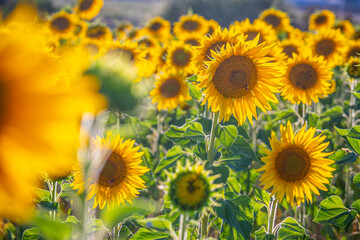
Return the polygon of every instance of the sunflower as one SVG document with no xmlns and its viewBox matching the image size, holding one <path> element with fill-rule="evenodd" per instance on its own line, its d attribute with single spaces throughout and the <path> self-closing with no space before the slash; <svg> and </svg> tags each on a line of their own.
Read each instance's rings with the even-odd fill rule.
<svg viewBox="0 0 360 240">
<path fill-rule="evenodd" d="M 227 42 L 226 48 L 222 47 L 220 52 L 212 52 L 213 60 L 205 62 L 208 67 L 207 74 L 201 77 L 201 81 L 198 87 L 204 87 L 205 96 L 202 104 L 207 103 L 212 112 L 220 112 L 220 120 L 227 121 L 233 113 L 239 124 L 243 124 L 247 117 L 252 124 L 252 117 L 257 118 L 256 105 L 264 112 L 271 109 L 269 102 L 277 103 L 278 101 L 274 94 L 278 89 L 278 82 L 284 73 L 283 68 L 272 58 L 265 57 L 271 50 L 272 46 L 265 46 L 265 43 L 257 44 L 259 39 L 259 35 L 253 40 L 245 42 L 243 35 L 239 35 L 237 44 L 233 46 Z"/>
<path fill-rule="evenodd" d="M 330 88 L 330 84 L 329 82 L 332 78 L 332 72 L 330 68 L 323 59 L 323 56 L 313 56 L 305 50 L 300 53 L 300 55 L 294 54 L 293 57 L 288 60 L 288 65 L 286 75 L 285 73 L 283 84 L 281 88 L 282 93 L 281 95 L 285 97 L 283 98 L 292 102 L 290 103 L 299 103 L 310 104 L 313 102 L 318 102 L 319 98 L 327 95 Z"/>
<path fill-rule="evenodd" d="M 359 79 L 360 77 L 360 59 L 357 57 L 350 57 L 346 65 L 346 71 L 349 77 L 353 79 Z"/>
<path fill-rule="evenodd" d="M 268 44 L 270 44 L 277 41 L 278 40 L 276 31 L 269 25 L 263 21 L 257 19 L 252 24 L 248 18 L 240 22 L 236 21 L 235 24 L 234 24 L 237 30 L 240 34 L 242 33 L 247 36 L 247 41 L 252 40 L 259 34 L 260 34 L 259 43 L 261 43 L 264 41 Z"/>
<path fill-rule="evenodd" d="M 147 68 L 149 73 L 148 73 L 147 77 L 151 75 L 156 72 L 157 68 L 161 65 L 161 59 L 162 49 L 160 44 L 158 40 L 152 37 L 144 37 L 138 41 L 138 44 L 143 51 L 146 52 L 146 56 L 144 57 L 147 62 L 146 64 L 146 68 Z"/>
<path fill-rule="evenodd" d="M 125 204 L 125 200 L 131 204 L 131 200 L 137 197 L 139 193 L 138 189 L 146 188 L 144 180 L 140 177 L 150 169 L 138 165 L 142 162 L 141 157 L 144 152 L 138 152 L 140 147 L 134 147 L 135 140 L 129 140 L 123 141 L 119 134 L 113 137 L 111 132 L 108 132 L 106 138 L 96 137 L 96 151 L 100 151 L 105 153 L 101 161 L 101 165 L 92 176 L 88 179 L 89 185 L 87 200 L 88 200 L 95 196 L 93 208 L 99 207 L 101 209 L 105 208 L 106 203 L 109 208 L 113 208 L 121 204 Z M 78 193 L 83 192 L 85 187 L 84 178 L 84 173 L 82 169 L 79 169 L 74 175 L 74 181 L 72 185 L 74 189 L 78 189 Z"/>
<path fill-rule="evenodd" d="M 288 57 L 284 50 L 280 45 L 279 41 L 276 42 L 278 43 L 274 45 L 270 51 L 266 56 L 274 59 L 273 61 L 279 62 L 280 66 L 286 66 L 287 64 Z"/>
<path fill-rule="evenodd" d="M 194 34 L 183 34 L 183 35 L 178 37 L 179 40 L 184 42 L 184 44 L 188 44 L 194 47 L 194 46 L 198 46 L 200 45 L 200 41 L 204 38 L 205 35 L 200 35 L 196 33 Z"/>
<path fill-rule="evenodd" d="M 345 58 L 347 62 L 350 58 L 351 57 L 360 57 L 360 39 L 358 40 L 348 40 L 347 43 L 347 51 L 345 53 Z"/>
<path fill-rule="evenodd" d="M 148 22 L 145 28 L 147 31 L 148 35 L 149 35 L 160 40 L 161 42 L 165 42 L 169 40 L 171 37 L 171 26 L 170 22 L 160 17 L 155 17 Z"/>
<path fill-rule="evenodd" d="M 167 70 L 158 75 L 155 84 L 155 88 L 150 92 L 150 96 L 153 98 L 152 103 L 157 104 L 157 108 L 159 111 L 164 110 L 170 110 L 174 109 L 179 106 L 180 103 L 190 100 L 191 98 L 189 94 L 189 89 L 186 80 L 187 74 L 186 76 L 184 72 L 171 70 Z"/>
<path fill-rule="evenodd" d="M 322 11 L 314 13 L 310 16 L 309 20 L 309 24 L 308 29 L 310 30 L 314 30 L 327 29 L 332 28 L 335 22 L 335 19 L 336 17 L 334 13 L 328 10 L 322 10 Z"/>
<path fill-rule="evenodd" d="M 352 39 L 356 40 L 360 39 L 360 30 L 356 30 L 358 31 L 355 31 L 354 36 L 353 34 Z"/>
<path fill-rule="evenodd" d="M 81 49 L 75 48 L 68 49 L 64 48 L 60 51 L 54 51 L 49 48 L 46 36 L 41 29 L 46 27 L 35 22 L 36 16 L 33 9 L 26 5 L 19 5 L 15 11 L 20 19 L 13 18 L 0 26 L 0 107 L 0 147 L 0 170 L 1 174 L 0 189 L 0 215 L 13 219 L 25 218 L 29 215 L 33 206 L 34 192 L 34 187 L 39 185 L 39 173 L 44 172 L 55 174 L 61 169 L 71 165 L 78 160 L 76 150 L 79 144 L 79 134 L 80 122 L 83 112 L 95 102 L 105 102 L 102 98 L 96 94 L 91 83 L 81 81 L 82 74 L 88 67 L 88 57 Z"/>
<path fill-rule="evenodd" d="M 91 26 L 87 28 L 86 32 L 86 36 L 87 38 L 94 39 L 102 41 L 111 41 L 112 39 L 112 35 L 111 31 L 108 27 L 99 25 L 95 26 Z"/>
<path fill-rule="evenodd" d="M 206 66 L 204 62 L 212 59 L 212 51 L 219 51 L 223 46 L 226 47 L 226 44 L 229 43 L 235 46 L 238 41 L 238 36 L 240 35 L 237 31 L 238 28 L 232 27 L 228 30 L 225 28 L 223 31 L 219 26 L 212 35 L 208 35 L 203 38 L 200 43 L 199 47 L 194 48 L 194 53 L 193 62 L 195 70 L 199 75 L 206 75 Z M 241 35 L 243 37 L 245 35 Z"/>
<path fill-rule="evenodd" d="M 75 16 L 64 11 L 60 11 L 52 16 L 50 21 L 49 22 L 49 27 L 53 34 L 57 36 L 64 39 L 72 37 L 75 31 L 77 22 Z"/>
<path fill-rule="evenodd" d="M 75 24 L 75 29 L 73 35 L 76 37 L 81 38 L 85 38 L 88 26 L 88 23 L 86 21 L 82 20 L 79 19 L 77 22 L 76 26 Z"/>
<path fill-rule="evenodd" d="M 105 53 L 106 53 L 107 49 L 105 44 L 101 43 L 103 42 L 95 39 L 93 39 L 86 38 L 82 40 L 81 43 L 87 51 L 89 53 L 91 60 L 95 60 L 97 59 Z"/>
<path fill-rule="evenodd" d="M 328 94 L 329 95 L 333 94 L 336 90 L 336 82 L 334 79 L 330 81 L 330 85 L 331 84 L 329 89 Z"/>
<path fill-rule="evenodd" d="M 167 52 L 167 58 L 166 62 L 167 66 L 171 67 L 177 70 L 182 70 L 189 74 L 193 74 L 194 71 L 193 66 L 192 60 L 193 54 L 191 45 L 187 44 L 184 44 L 183 41 L 172 41 L 169 46 Z"/>
<path fill-rule="evenodd" d="M 318 34 L 311 34 L 306 38 L 307 46 L 307 51 L 309 47 L 313 55 L 319 56 L 323 56 L 329 66 L 332 67 L 343 64 L 344 60 L 344 54 L 346 50 L 346 44 L 347 40 L 340 32 L 340 30 L 328 29 L 323 29 L 325 30 L 320 30 Z"/>
<path fill-rule="evenodd" d="M 74 12 L 81 18 L 83 19 L 90 20 L 92 19 L 99 14 L 100 11 L 103 6 L 103 0 L 78 0 L 78 2 L 75 8 L 74 7 Z"/>
<path fill-rule="evenodd" d="M 121 40 L 125 38 L 127 34 L 133 27 L 131 23 L 126 21 L 124 22 L 122 22 L 117 25 L 115 29 L 115 34 L 117 39 Z"/>
<path fill-rule="evenodd" d="M 348 38 L 350 39 L 355 33 L 355 29 L 351 22 L 348 20 L 342 20 L 338 22 L 333 26 L 333 28 L 338 29 Z"/>
<path fill-rule="evenodd" d="M 259 19 L 267 23 L 268 25 L 272 26 L 272 28 L 278 32 L 284 29 L 286 29 L 286 27 L 290 25 L 290 20 L 287 14 L 287 13 L 284 12 L 279 10 L 271 9 L 267 9 L 260 14 Z"/>
<path fill-rule="evenodd" d="M 280 125 L 281 140 L 277 139 L 275 133 L 272 131 L 270 140 L 271 150 L 260 148 L 265 152 L 266 156 L 260 159 L 266 164 L 256 171 L 264 171 L 260 179 L 262 185 L 264 185 L 264 190 L 272 188 L 271 195 L 275 195 L 280 202 L 285 196 L 288 203 L 297 203 L 298 205 L 302 202 L 311 202 L 313 198 L 311 191 L 319 196 L 319 189 L 327 192 L 327 188 L 323 185 L 329 183 L 328 178 L 333 177 L 332 173 L 335 169 L 329 166 L 333 161 L 325 158 L 333 153 L 323 152 L 330 143 L 322 143 L 327 136 L 321 135 L 315 136 L 316 128 L 309 128 L 306 132 L 306 125 L 301 128 L 300 131 L 294 134 L 291 124 L 288 120 L 287 126 Z"/>
<path fill-rule="evenodd" d="M 216 204 L 213 199 L 213 198 L 222 196 L 214 191 L 222 186 L 222 184 L 214 184 L 215 180 L 221 176 L 219 175 L 211 175 L 213 171 L 205 170 L 202 165 L 195 164 L 191 166 L 190 162 L 188 160 L 185 167 L 181 166 L 180 162 L 177 163 L 177 167 L 174 174 L 168 174 L 169 179 L 168 182 L 168 196 L 174 208 L 178 209 L 183 212 L 201 211 L 205 211 L 211 210 L 210 206 Z"/>
<path fill-rule="evenodd" d="M 298 40 L 299 39 L 285 39 L 279 43 L 279 46 L 283 48 L 283 52 L 287 55 L 288 58 L 292 58 L 294 53 L 297 54 L 301 53 L 300 52 L 300 50 L 304 45 L 304 43 L 303 42 Z"/>
<path fill-rule="evenodd" d="M 181 16 L 180 20 L 179 21 L 174 23 L 174 27 L 173 30 L 174 34 L 178 37 L 184 34 L 195 33 L 196 33 L 202 36 L 206 34 L 209 30 L 207 23 L 207 22 L 203 17 L 196 14 L 189 16 Z"/>
<path fill-rule="evenodd" d="M 298 39 L 298 41 L 303 41 L 303 40 L 305 37 L 306 33 L 302 32 L 300 29 L 296 28 L 291 25 L 288 26 L 282 30 L 280 36 L 285 36 L 281 39 Z"/>
<path fill-rule="evenodd" d="M 219 26 L 220 26 L 218 22 L 212 19 L 211 19 L 207 21 L 208 29 L 208 31 L 206 35 L 212 35 Z"/>
</svg>

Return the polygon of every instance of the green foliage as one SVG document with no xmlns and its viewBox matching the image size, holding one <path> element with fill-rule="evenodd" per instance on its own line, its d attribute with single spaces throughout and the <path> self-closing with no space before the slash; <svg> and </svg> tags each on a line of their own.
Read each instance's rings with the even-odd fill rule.
<svg viewBox="0 0 360 240">
<path fill-rule="evenodd" d="M 158 173 L 164 169 L 166 169 L 175 166 L 176 162 L 180 161 L 185 162 L 185 161 L 187 157 L 186 152 L 184 152 L 179 146 L 175 146 L 169 150 L 166 156 L 167 157 L 162 158 L 159 163 L 156 167 L 154 171 L 154 173 Z"/>
<path fill-rule="evenodd" d="M 307 235 L 308 236 L 304 228 L 305 227 L 300 226 L 300 224 L 295 219 L 291 217 L 287 217 L 285 220 L 280 223 L 280 225 L 279 229 L 277 233 L 277 239 L 279 240 L 298 239 L 307 239 Z"/>
<path fill-rule="evenodd" d="M 336 127 L 334 127 L 337 133 L 344 138 L 347 143 L 347 144 L 351 149 L 352 150 L 358 154 L 360 154 L 360 126 L 356 126 L 350 129 L 340 129 Z"/>
</svg>

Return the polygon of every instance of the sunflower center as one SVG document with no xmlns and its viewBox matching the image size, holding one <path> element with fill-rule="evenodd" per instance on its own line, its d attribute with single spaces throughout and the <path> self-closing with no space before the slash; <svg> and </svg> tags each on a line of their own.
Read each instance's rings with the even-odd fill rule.
<svg viewBox="0 0 360 240">
<path fill-rule="evenodd" d="M 348 53 L 347 58 L 349 59 L 351 57 L 360 57 L 360 47 L 355 47 L 351 49 Z"/>
<path fill-rule="evenodd" d="M 320 55 L 324 55 L 322 56 L 326 57 L 331 54 L 334 50 L 335 48 L 335 44 L 332 40 L 328 39 L 324 39 L 317 44 L 315 49 L 317 54 Z"/>
<path fill-rule="evenodd" d="M 322 24 L 326 22 L 327 18 L 326 16 L 322 15 L 321 15 L 317 17 L 316 16 L 315 23 L 320 24 Z"/>
<path fill-rule="evenodd" d="M 98 180 L 99 185 L 106 187 L 112 187 L 116 186 L 123 181 L 126 176 L 127 171 L 126 169 L 126 165 L 124 161 L 120 155 L 118 153 L 112 152 L 102 169 L 99 175 L 99 182 Z"/>
<path fill-rule="evenodd" d="M 310 167 L 311 163 L 310 162 L 310 158 L 307 152 L 301 148 L 294 146 L 290 146 L 280 152 L 279 152 L 275 160 L 275 167 L 280 177 L 286 181 L 290 182 L 294 182 L 302 179 L 308 174 Z"/>
<path fill-rule="evenodd" d="M 70 24 L 69 20 L 65 17 L 58 17 L 53 20 L 52 19 L 51 26 L 52 28 L 62 31 L 66 29 L 70 26 Z"/>
<path fill-rule="evenodd" d="M 279 18 L 280 17 L 278 17 L 274 15 L 269 15 L 265 17 L 264 20 L 266 22 L 271 25 L 275 28 L 279 26 L 281 22 Z"/>
<path fill-rule="evenodd" d="M 350 64 L 348 67 L 347 71 L 350 76 L 354 78 L 359 78 L 360 76 L 360 69 L 359 65 L 360 63 L 357 62 Z"/>
<path fill-rule="evenodd" d="M 185 66 L 190 62 L 191 56 L 190 54 L 185 52 L 184 49 L 177 49 L 174 53 L 172 58 L 175 65 L 180 66 Z"/>
<path fill-rule="evenodd" d="M 311 65 L 307 64 L 298 64 L 291 68 L 289 75 L 289 78 L 293 85 L 299 88 L 303 89 L 307 89 L 311 87 L 316 83 L 317 79 L 317 74 L 315 70 Z"/>
<path fill-rule="evenodd" d="M 173 78 L 171 78 L 167 80 L 161 85 L 160 90 L 161 95 L 167 98 L 175 97 L 180 91 L 181 86 L 178 80 Z"/>
<path fill-rule="evenodd" d="M 342 25 L 338 25 L 334 28 L 337 29 L 338 29 L 342 32 L 344 32 L 344 26 Z"/>
<path fill-rule="evenodd" d="M 248 94 L 254 87 L 257 82 L 257 72 L 256 67 L 252 60 L 244 56 L 231 56 L 230 58 L 226 59 L 220 64 L 216 70 L 213 78 L 213 82 L 216 88 L 224 97 L 229 98 L 240 98 Z"/>
<path fill-rule="evenodd" d="M 153 31 L 158 31 L 162 26 L 163 25 L 159 22 L 155 22 L 150 25 L 150 29 Z"/>
<path fill-rule="evenodd" d="M 182 26 L 183 29 L 190 31 L 194 31 L 198 29 L 199 25 L 199 23 L 198 22 L 189 20 L 190 21 L 185 21 Z"/>
<path fill-rule="evenodd" d="M 360 31 L 356 31 L 353 37 L 355 39 L 359 39 L 360 37 Z"/>
<path fill-rule="evenodd" d="M 91 8 L 92 5 L 94 0 L 84 0 L 80 2 L 79 8 L 81 11 L 85 11 Z"/>
<path fill-rule="evenodd" d="M 212 35 L 213 31 L 214 33 L 214 28 L 210 26 L 208 32 L 207 33 L 208 35 Z"/>
<path fill-rule="evenodd" d="M 227 43 L 224 41 L 220 41 L 218 42 L 217 42 L 213 44 L 207 49 L 206 54 L 206 56 L 210 61 L 212 56 L 211 54 L 211 50 L 216 52 L 220 51 L 221 47 Z"/>
<path fill-rule="evenodd" d="M 293 56 L 293 53 L 298 54 L 298 53 L 297 49 L 293 46 L 285 46 L 283 50 L 284 53 L 290 58 L 294 57 Z"/>
<path fill-rule="evenodd" d="M 105 30 L 103 28 L 99 27 L 97 28 L 93 28 L 88 30 L 87 35 L 90 38 L 99 38 L 105 35 Z"/>
<path fill-rule="evenodd" d="M 199 46 L 199 44 L 198 40 L 194 39 L 190 39 L 188 40 L 184 43 L 189 44 L 192 46 Z"/>
<path fill-rule="evenodd" d="M 246 41 L 249 41 L 255 39 L 259 33 L 259 32 L 254 31 L 250 31 L 246 33 L 247 36 Z M 259 44 L 263 42 L 263 37 L 262 39 L 261 33 L 259 39 L 258 45 Z"/>
</svg>

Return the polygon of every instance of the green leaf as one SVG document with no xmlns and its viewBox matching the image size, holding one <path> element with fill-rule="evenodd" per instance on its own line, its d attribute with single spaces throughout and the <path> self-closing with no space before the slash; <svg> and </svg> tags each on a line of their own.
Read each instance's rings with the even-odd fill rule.
<svg viewBox="0 0 360 240">
<path fill-rule="evenodd" d="M 298 117 L 298 116 L 295 112 L 294 110 L 290 109 L 289 109 L 285 111 L 281 111 L 273 121 L 275 122 L 276 121 L 283 120 L 287 121 L 288 120 L 292 122 L 297 121 Z"/>
<path fill-rule="evenodd" d="M 162 158 L 159 163 L 156 167 L 154 171 L 154 173 L 158 173 L 164 169 L 170 168 L 171 167 L 176 165 L 174 164 L 178 161 L 182 161 L 186 159 L 186 152 L 181 149 L 182 148 L 178 146 L 174 146 L 168 151 L 166 157 Z"/>
<path fill-rule="evenodd" d="M 230 148 L 238 134 L 237 128 L 236 127 L 232 125 L 226 126 L 221 126 L 219 123 L 215 128 L 215 132 L 214 130 L 215 135 L 219 140 L 225 149 L 229 152 Z"/>
<path fill-rule="evenodd" d="M 88 229 L 88 233 L 91 233 L 97 231 L 108 231 L 108 230 L 101 219 L 92 219 L 89 224 Z"/>
<path fill-rule="evenodd" d="M 197 75 L 193 75 L 185 80 L 189 81 L 187 82 L 197 82 Z"/>
<path fill-rule="evenodd" d="M 345 207 L 343 203 L 341 198 L 339 196 L 333 195 L 324 200 L 320 203 L 320 208 L 316 217 L 313 222 L 320 223 L 330 223 L 343 228 L 353 221 L 355 218 L 357 214 L 355 210 L 351 210 Z"/>
<path fill-rule="evenodd" d="M 36 196 L 40 199 L 46 199 L 44 198 L 50 199 L 51 197 L 51 195 L 49 191 L 47 190 L 42 189 L 38 188 L 34 188 Z"/>
<path fill-rule="evenodd" d="M 360 213 L 360 199 L 359 199 L 356 201 L 350 206 L 351 208 L 356 210 L 359 215 Z"/>
<path fill-rule="evenodd" d="M 337 150 L 335 153 L 330 155 L 329 158 L 330 159 L 336 161 L 335 163 L 338 164 L 340 164 L 348 162 L 355 162 L 357 158 L 357 155 L 351 152 L 352 153 L 347 153 L 346 151 L 342 150 Z"/>
<path fill-rule="evenodd" d="M 199 100 L 201 99 L 202 95 L 201 91 L 199 90 L 197 86 L 192 83 L 188 83 L 189 89 L 189 93 L 192 98 Z"/>
<path fill-rule="evenodd" d="M 109 229 L 111 229 L 115 224 L 120 223 L 120 222 L 136 213 L 141 214 L 145 214 L 150 212 L 154 213 L 156 209 L 157 202 L 147 199 L 138 198 L 134 200 L 132 205 L 128 204 L 112 209 L 107 209 L 101 212 L 101 218 Z"/>
<path fill-rule="evenodd" d="M 339 106 L 335 106 L 331 108 L 322 113 L 321 117 L 329 117 L 333 118 L 337 117 L 342 116 L 343 112 L 343 108 Z"/>
<path fill-rule="evenodd" d="M 305 119 L 307 121 L 308 127 L 314 127 L 316 128 L 318 124 L 319 118 L 319 116 L 317 114 L 310 112 L 306 114 Z"/>
<path fill-rule="evenodd" d="M 238 194 L 239 192 L 240 194 L 241 186 L 237 178 L 235 177 L 229 177 L 227 181 L 227 185 L 230 189 L 230 191 Z"/>
<path fill-rule="evenodd" d="M 53 210 L 58 210 L 58 206 L 59 206 L 58 202 L 52 202 L 48 199 L 46 198 L 44 199 L 43 199 L 40 201 L 39 202 L 40 205 L 50 211 Z"/>
<path fill-rule="evenodd" d="M 188 122 L 182 126 L 178 127 L 171 125 L 168 131 L 165 132 L 165 136 L 170 140 L 179 145 L 184 147 L 185 146 L 191 143 L 192 144 L 197 143 L 195 142 L 204 140 L 205 136 L 203 132 L 203 129 L 201 124 L 197 122 Z"/>
<path fill-rule="evenodd" d="M 172 223 L 171 221 L 165 218 L 158 217 L 154 217 L 154 218 L 141 219 L 137 219 L 136 222 L 140 225 L 147 228 L 154 229 L 162 231 L 166 230 L 170 230 L 172 227 L 171 228 Z"/>
<path fill-rule="evenodd" d="M 287 217 L 281 224 L 281 226 L 278 231 L 277 235 L 277 239 L 279 240 L 298 239 L 305 239 L 307 236 L 305 229 L 301 226 L 300 225 L 295 219 L 291 217 Z"/>
<path fill-rule="evenodd" d="M 261 189 L 254 186 L 253 186 L 255 198 L 256 200 L 264 204 L 266 207 L 267 208 L 269 207 L 270 199 L 270 194 L 267 192 Z"/>
<path fill-rule="evenodd" d="M 168 233 L 160 232 L 153 231 L 145 228 L 140 228 L 133 236 L 131 239 L 134 240 L 152 240 L 161 239 L 165 239 L 169 237 L 169 235 Z"/>
<path fill-rule="evenodd" d="M 183 136 L 184 138 L 197 141 L 201 141 L 204 140 L 205 136 L 203 129 L 201 124 L 197 122 L 191 122 L 191 123 L 187 128 Z"/>
<path fill-rule="evenodd" d="M 355 175 L 353 179 L 353 183 L 360 189 L 360 173 L 359 173 Z"/>
<path fill-rule="evenodd" d="M 360 154 L 360 126 L 356 126 L 351 129 L 340 129 L 336 127 L 334 127 L 337 133 L 345 139 L 348 145 L 352 150 L 358 154 Z"/>
<path fill-rule="evenodd" d="M 215 165 L 213 165 L 208 168 L 213 171 L 212 175 L 215 175 L 220 174 L 221 176 L 221 177 L 215 180 L 214 183 L 221 183 L 225 184 L 229 176 L 229 170 L 226 166 L 222 165 L 213 166 Z"/>
<path fill-rule="evenodd" d="M 165 133 L 166 138 L 181 146 L 183 146 L 187 145 L 190 141 L 189 139 L 182 138 L 186 130 L 190 123 L 185 123 L 183 126 L 179 127 L 172 125 L 170 127 Z"/>
<path fill-rule="evenodd" d="M 38 227 L 34 227 L 34 228 L 27 229 L 23 232 L 22 239 L 25 240 L 34 240 L 41 239 L 43 237 L 40 232 L 40 229 Z"/>
<path fill-rule="evenodd" d="M 45 236 L 50 239 L 59 240 L 67 239 L 70 236 L 71 232 L 71 228 L 68 224 L 51 220 L 47 217 L 41 216 L 35 216 L 32 222 L 39 228 L 41 233 Z"/>
<path fill-rule="evenodd" d="M 74 216 L 68 216 L 66 220 L 65 219 L 64 223 L 77 224 L 75 225 L 80 224 L 80 221 Z"/>
<path fill-rule="evenodd" d="M 255 231 L 255 240 L 272 240 L 276 237 L 272 234 L 267 234 L 266 230 L 264 226 L 262 226 L 259 230 Z"/>
<path fill-rule="evenodd" d="M 239 126 L 237 127 L 238 133 L 238 134 L 242 136 L 247 139 L 249 139 L 250 138 L 247 132 L 244 128 L 245 127 Z"/>
<path fill-rule="evenodd" d="M 349 92 L 352 94 L 359 99 L 360 99 L 360 93 L 353 92 Z"/>
<path fill-rule="evenodd" d="M 194 154 L 198 156 L 199 158 L 203 160 L 207 160 L 207 155 L 205 143 L 206 142 L 202 141 L 200 142 L 195 146 L 193 150 Z"/>
<path fill-rule="evenodd" d="M 222 219 L 226 223 L 230 225 L 231 227 L 235 228 L 238 233 L 245 239 L 249 239 L 250 234 L 253 226 L 253 218 L 254 214 L 252 202 L 249 197 L 243 195 L 238 197 L 234 199 L 222 199 L 218 202 L 221 204 L 221 207 L 215 207 L 215 212 L 217 213 L 218 217 Z"/>
</svg>

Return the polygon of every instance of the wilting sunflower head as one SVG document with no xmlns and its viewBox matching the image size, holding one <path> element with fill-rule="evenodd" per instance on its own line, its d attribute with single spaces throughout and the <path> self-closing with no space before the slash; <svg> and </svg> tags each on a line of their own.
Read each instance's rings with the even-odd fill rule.
<svg viewBox="0 0 360 240">
<path fill-rule="evenodd" d="M 304 45 L 304 43 L 298 39 L 285 39 L 279 43 L 279 46 L 283 48 L 283 52 L 286 54 L 288 58 L 292 58 L 293 56 L 293 54 L 299 54 L 301 50 L 300 50 Z"/>
<path fill-rule="evenodd" d="M 350 39 L 355 33 L 355 29 L 351 22 L 348 20 L 342 20 L 338 22 L 332 27 L 335 29 L 339 29 L 346 37 Z"/>
<path fill-rule="evenodd" d="M 323 185 L 329 183 L 328 178 L 333 177 L 332 173 L 335 169 L 329 166 L 335 162 L 325 158 L 333 153 L 324 152 L 329 142 L 324 143 L 326 136 L 322 135 L 315 136 L 316 129 L 312 128 L 306 129 L 306 125 L 301 128 L 300 131 L 294 134 L 291 124 L 288 120 L 287 126 L 280 125 L 280 131 L 281 137 L 279 142 L 273 130 L 269 139 L 272 150 L 261 148 L 267 154 L 260 160 L 266 164 L 256 171 L 263 172 L 260 180 L 262 185 L 264 185 L 264 190 L 272 188 L 271 195 L 276 195 L 276 198 L 280 201 L 285 197 L 288 203 L 292 205 L 295 203 L 299 205 L 302 202 L 312 202 L 312 192 L 319 195 L 319 189 L 327 192 L 327 188 Z"/>
<path fill-rule="evenodd" d="M 268 101 L 275 103 L 279 102 L 273 92 L 278 92 L 279 81 L 284 73 L 284 70 L 276 59 L 265 56 L 271 51 L 273 45 L 267 46 L 263 43 L 258 45 L 259 35 L 253 40 L 245 42 L 243 34 L 238 37 L 238 43 L 232 47 L 228 42 L 226 46 L 221 47 L 221 52 L 212 52 L 213 59 L 205 62 L 208 67 L 207 70 L 208 74 L 202 78 L 199 87 L 205 88 L 204 92 L 205 96 L 202 104 L 208 103 L 208 107 L 213 112 L 220 112 L 220 120 L 227 121 L 233 113 L 239 124 L 243 124 L 247 117 L 252 124 L 252 117 L 257 118 L 256 107 L 258 107 L 265 112 L 272 109 Z"/>
<path fill-rule="evenodd" d="M 309 21 L 309 25 L 308 29 L 310 30 L 314 30 L 327 29 L 332 28 L 335 22 L 335 19 L 336 17 L 334 13 L 328 10 L 322 10 L 322 11 L 314 13 L 310 16 Z"/>
<path fill-rule="evenodd" d="M 174 208 L 178 209 L 183 212 L 191 212 L 195 211 L 199 212 L 204 211 L 211 211 L 211 205 L 214 205 L 213 197 L 217 197 L 221 196 L 214 191 L 222 186 L 222 184 L 214 184 L 215 180 L 221 176 L 219 175 L 211 175 L 212 171 L 205 170 L 202 165 L 195 164 L 191 166 L 189 160 L 184 168 L 179 161 L 176 170 L 174 174 L 168 174 L 169 178 L 168 185 L 168 196 Z"/>
<path fill-rule="evenodd" d="M 269 25 L 273 27 L 272 28 L 278 32 L 284 29 L 289 25 L 290 25 L 290 19 L 287 14 L 288 13 L 279 10 L 271 9 L 267 9 L 260 14 L 259 19 L 263 21 Z"/>
<path fill-rule="evenodd" d="M 100 11 L 103 6 L 103 0 L 78 0 L 78 2 L 74 9 L 74 11 L 79 17 L 83 19 L 90 20 L 92 19 L 99 14 Z"/>
<path fill-rule="evenodd" d="M 310 48 L 311 53 L 315 56 L 323 56 L 327 63 L 330 67 L 339 66 L 343 64 L 345 56 L 344 55 L 346 51 L 347 47 L 346 43 L 348 41 L 343 34 L 340 33 L 340 30 L 330 29 L 323 29 L 325 30 L 320 30 L 318 34 L 310 34 L 306 39 L 307 46 Z"/>
<path fill-rule="evenodd" d="M 240 22 L 236 21 L 234 25 L 235 25 L 236 29 L 239 33 L 240 34 L 244 34 L 246 37 L 246 41 L 248 41 L 253 40 L 259 33 L 260 35 L 259 40 L 259 44 L 263 42 L 265 42 L 268 44 L 274 43 L 278 40 L 276 31 L 275 31 L 273 27 L 265 22 L 259 19 L 255 20 L 252 24 L 248 18 Z"/>
<path fill-rule="evenodd" d="M 358 40 L 351 40 L 347 41 L 347 50 L 345 54 L 345 58 L 347 62 L 351 57 L 360 57 L 360 39 Z"/>
<path fill-rule="evenodd" d="M 92 39 L 94 39 L 102 41 L 111 41 L 112 39 L 112 33 L 110 29 L 108 27 L 100 25 L 96 25 L 98 26 L 89 26 L 86 31 L 86 37 Z"/>
<path fill-rule="evenodd" d="M 360 77 L 360 61 L 359 57 L 350 57 L 346 65 L 346 71 L 349 77 L 353 79 L 359 79 Z"/>
<path fill-rule="evenodd" d="M 185 16 L 181 16 L 179 21 L 174 23 L 174 27 L 173 30 L 174 34 L 178 37 L 182 35 L 182 34 L 197 33 L 202 36 L 203 35 L 204 35 L 209 31 L 208 27 L 207 22 L 204 18 L 204 17 L 197 15 L 199 14 L 195 14 L 193 15 Z"/>
<path fill-rule="evenodd" d="M 281 95 L 284 96 L 284 99 L 288 100 L 292 103 L 299 103 L 310 104 L 313 102 L 318 102 L 319 98 L 327 95 L 330 88 L 330 84 L 329 82 L 332 78 L 333 73 L 322 57 L 317 56 L 313 56 L 305 50 L 299 54 L 301 55 L 294 54 L 292 58 L 288 60 L 287 70 L 284 76 L 284 80 L 282 84 L 281 91 Z"/>
<path fill-rule="evenodd" d="M 192 46 L 188 44 L 184 44 L 184 42 L 182 41 L 172 41 L 169 46 L 167 52 L 167 58 L 166 63 L 168 67 L 181 71 L 181 70 L 189 74 L 193 74 L 194 70 L 192 60 L 193 55 L 193 51 Z"/>
<path fill-rule="evenodd" d="M 186 81 L 187 73 L 170 69 L 159 73 L 159 75 L 157 75 L 157 79 L 155 83 L 155 88 L 149 93 L 152 98 L 152 103 L 157 104 L 157 108 L 160 112 L 160 110 L 171 110 L 177 107 L 182 103 L 191 99 L 189 93 L 189 89 Z"/>
<path fill-rule="evenodd" d="M 73 36 L 76 28 L 77 21 L 76 16 L 75 18 L 73 14 L 70 14 L 64 11 L 60 11 L 52 16 L 49 22 L 49 27 L 53 34 L 60 38 L 69 38 Z"/>
<path fill-rule="evenodd" d="M 94 209 L 97 205 L 101 209 L 103 209 L 107 203 L 108 207 L 112 208 L 121 204 L 125 204 L 125 200 L 131 204 L 131 200 L 137 197 L 139 193 L 138 189 L 142 189 L 146 187 L 141 177 L 145 173 L 150 170 L 148 168 L 138 165 L 142 162 L 141 157 L 144 152 L 138 152 L 140 147 L 134 147 L 135 140 L 128 140 L 124 141 L 119 135 L 113 136 L 110 131 L 105 138 L 97 136 L 95 141 L 96 149 L 93 151 L 100 151 L 102 157 L 100 161 L 99 167 L 94 168 L 94 172 L 89 172 L 92 174 L 88 180 L 90 184 L 89 186 L 87 199 L 90 199 L 95 196 L 94 201 Z M 80 167 L 74 176 L 74 181 L 72 185 L 74 189 L 78 189 L 80 194 L 84 189 L 84 172 Z"/>
<path fill-rule="evenodd" d="M 240 34 L 237 31 L 235 27 L 231 27 L 228 31 L 226 28 L 223 31 L 219 26 L 213 33 L 212 35 L 208 35 L 203 38 L 200 43 L 200 46 L 194 48 L 194 53 L 193 62 L 195 71 L 200 75 L 206 75 L 206 66 L 204 62 L 212 59 L 212 51 L 218 52 L 223 46 L 226 47 L 226 44 L 234 45 L 238 42 L 238 38 Z M 243 37 L 244 39 L 244 35 L 240 35 Z"/>
</svg>

